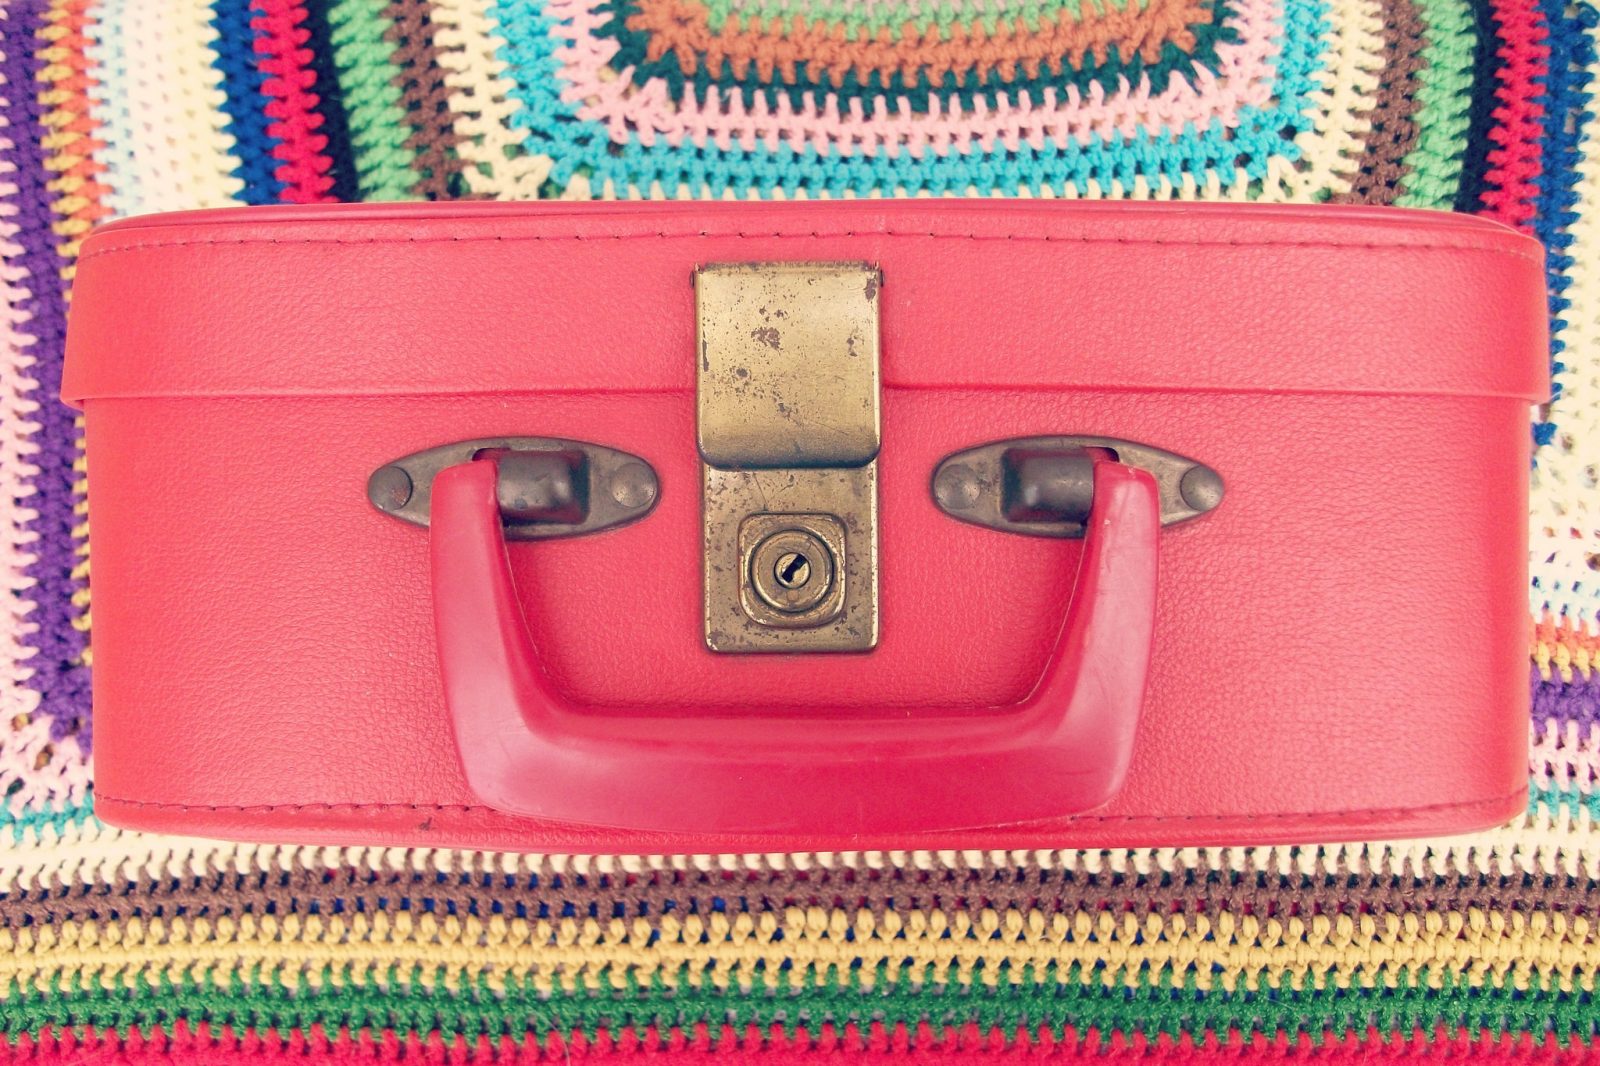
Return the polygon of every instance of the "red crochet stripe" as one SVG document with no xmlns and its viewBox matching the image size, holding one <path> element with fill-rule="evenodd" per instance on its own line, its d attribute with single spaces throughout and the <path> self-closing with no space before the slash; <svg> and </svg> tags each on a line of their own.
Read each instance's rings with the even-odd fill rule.
<svg viewBox="0 0 1600 1066">
<path fill-rule="evenodd" d="M 1494 73 L 1500 83 L 1495 96 L 1502 102 L 1492 113 L 1497 123 L 1486 135 L 1498 146 L 1489 150 L 1482 214 L 1528 232 L 1535 215 L 1536 182 L 1542 171 L 1541 149 L 1544 83 L 1548 70 L 1547 24 L 1536 0 L 1489 0 L 1500 42 L 1496 53 L 1501 62 Z"/>
<path fill-rule="evenodd" d="M 331 157 L 323 153 L 328 138 L 316 132 L 324 120 L 316 110 L 320 98 L 313 92 L 315 73 L 311 68 L 312 52 L 305 45 L 311 33 L 300 25 L 307 18 L 304 6 L 296 0 L 251 0 L 251 26 L 257 35 L 254 41 L 258 69 L 264 74 L 263 90 L 270 98 L 264 108 L 269 120 L 268 133 L 278 140 L 271 154 L 281 163 L 274 175 L 284 186 L 281 199 L 294 203 L 332 202 Z"/>
<path fill-rule="evenodd" d="M 644 1053 L 672 1063 L 734 1058 L 774 1066 L 813 1066 L 820 1060 L 851 1063 L 912 1062 L 932 1066 L 979 1061 L 1035 1059 L 1249 1064 L 1309 1062 L 1334 1066 L 1447 1060 L 1570 1065 L 1600 1062 L 1600 1039 L 1537 1042 L 1528 1034 L 1507 1035 L 1446 1029 L 1389 1035 L 1375 1029 L 1314 1041 L 1309 1035 L 1164 1037 L 1034 1029 L 980 1031 L 975 1025 L 957 1028 L 858 1026 L 822 1026 L 815 1036 L 803 1030 L 695 1026 L 690 1031 L 646 1029 L 522 1038 L 400 1037 L 391 1032 L 326 1033 L 317 1027 L 283 1036 L 274 1031 L 237 1033 L 229 1027 L 192 1026 L 180 1021 L 170 1031 L 131 1029 L 125 1038 L 109 1030 L 50 1029 L 0 1046 L 0 1063 L 71 1063 L 80 1066 L 187 1066 L 232 1061 L 348 1063 L 442 1066 L 472 1062 L 538 1063 L 609 1059 Z"/>
</svg>

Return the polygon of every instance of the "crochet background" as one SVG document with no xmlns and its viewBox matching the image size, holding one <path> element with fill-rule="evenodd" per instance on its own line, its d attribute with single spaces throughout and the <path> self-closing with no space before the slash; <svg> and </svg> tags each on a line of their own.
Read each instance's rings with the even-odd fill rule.
<svg viewBox="0 0 1600 1066">
<path fill-rule="evenodd" d="M 328 1055 L 348 1061 L 603 1057 L 656 1047 L 702 1056 L 957 1059 L 968 1055 L 1285 1058 L 1344 1060 L 1483 1054 L 1543 1062 L 1599 1055 L 1600 721 L 1595 675 L 1600 553 L 1600 128 L 1591 104 L 1600 21 L 1588 3 L 1563 0 L 816 0 L 16 0 L 0 9 L 0 891 L 0 1060 L 151 1063 Z M 114 831 L 93 818 L 90 531 L 75 418 L 55 401 L 75 257 L 84 232 L 108 216 L 239 203 L 458 197 L 778 197 L 884 194 L 1202 198 L 1363 202 L 1482 213 L 1536 234 L 1548 249 L 1555 399 L 1537 412 L 1529 617 L 1532 801 L 1516 824 L 1471 838 L 1335 847 L 1171 851 L 577 858 L 218 844 Z"/>
</svg>

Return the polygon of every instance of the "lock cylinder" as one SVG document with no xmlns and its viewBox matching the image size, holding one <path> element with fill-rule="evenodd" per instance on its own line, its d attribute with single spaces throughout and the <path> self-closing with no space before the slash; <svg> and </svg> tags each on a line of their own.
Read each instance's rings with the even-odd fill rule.
<svg viewBox="0 0 1600 1066">
<path fill-rule="evenodd" d="M 750 570 L 747 579 L 752 589 L 763 603 L 775 610 L 790 615 L 802 615 L 822 604 L 833 584 L 835 557 L 833 550 L 807 528 L 795 527 L 774 533 L 757 545 L 751 555 Z"/>
</svg>

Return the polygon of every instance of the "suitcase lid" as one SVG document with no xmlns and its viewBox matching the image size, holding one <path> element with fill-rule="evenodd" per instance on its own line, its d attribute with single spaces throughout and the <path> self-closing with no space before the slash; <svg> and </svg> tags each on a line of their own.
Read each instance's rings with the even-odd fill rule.
<svg viewBox="0 0 1600 1066">
<path fill-rule="evenodd" d="M 1542 250 L 1537 241 L 1492 221 L 1454 214 L 1389 208 L 1171 203 L 909 200 L 765 203 L 410 204 L 243 208 L 147 216 L 104 225 L 88 238 L 80 258 L 62 394 L 73 405 L 91 398 L 155 396 L 354 396 L 539 392 L 685 392 L 695 389 L 693 269 L 703 263 L 771 259 L 772 242 L 794 238 L 795 258 L 867 261 L 882 267 L 882 383 L 885 388 L 1080 389 L 1506 396 L 1536 404 L 1549 396 Z M 1435 342 L 1425 351 L 1394 351 L 1385 325 L 1397 316 L 1422 317 Z M 1259 336 L 1245 357 L 1216 358 L 1211 345 L 1222 334 Z M 902 254 L 931 242 L 942 247 L 938 256 Z M 745 251 L 751 235 L 765 238 L 760 258 Z"/>
</svg>

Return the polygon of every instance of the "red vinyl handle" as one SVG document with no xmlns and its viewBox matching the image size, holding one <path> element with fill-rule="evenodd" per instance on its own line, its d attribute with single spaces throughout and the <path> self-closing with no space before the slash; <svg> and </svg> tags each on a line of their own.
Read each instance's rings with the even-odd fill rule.
<svg viewBox="0 0 1600 1066">
<path fill-rule="evenodd" d="M 1109 801 L 1121 787 L 1128 766 L 1150 658 L 1156 599 L 1159 510 L 1156 485 L 1149 473 L 1108 460 L 1094 463 L 1094 492 L 1073 598 L 1050 658 L 1036 687 L 1016 705 L 998 708 L 931 709 L 900 717 L 834 717 L 819 730 L 816 711 L 736 718 L 681 709 L 622 712 L 574 705 L 554 689 L 540 661 L 516 595 L 496 497 L 497 467 L 487 459 L 445 468 L 433 481 L 430 526 L 435 622 L 446 700 L 469 788 L 484 803 L 508 813 L 562 822 L 659 832 L 844 836 L 1001 826 L 1088 811 Z"/>
</svg>

